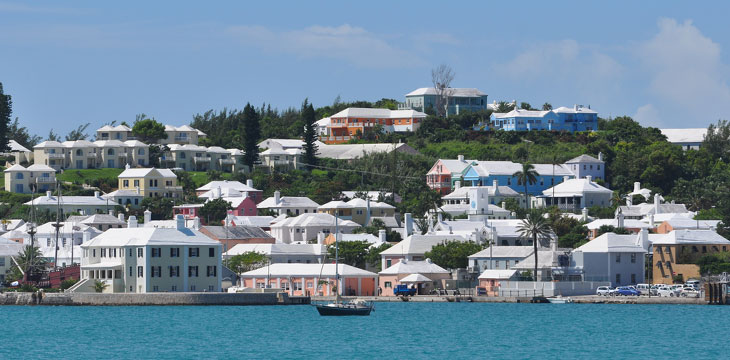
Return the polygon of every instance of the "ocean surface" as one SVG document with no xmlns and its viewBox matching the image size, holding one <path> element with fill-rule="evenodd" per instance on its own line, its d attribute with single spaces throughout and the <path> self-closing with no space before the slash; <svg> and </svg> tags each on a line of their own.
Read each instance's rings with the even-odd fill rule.
<svg viewBox="0 0 730 360">
<path fill-rule="evenodd" d="M 725 342 L 730 336 L 730 306 L 568 304 L 567 304 L 413 303 L 377 303 L 375 312 L 370 317 L 320 317 L 315 308 L 308 306 L 279 306 L 91 307 L 1 306 L 0 359 L 102 359 L 377 359 L 428 358 L 451 359 L 540 359 L 709 358 L 713 359 L 730 358 Z"/>
</svg>

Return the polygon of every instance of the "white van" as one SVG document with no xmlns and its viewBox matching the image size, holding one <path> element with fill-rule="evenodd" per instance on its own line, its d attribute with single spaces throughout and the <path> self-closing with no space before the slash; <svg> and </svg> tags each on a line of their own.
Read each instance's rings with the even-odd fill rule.
<svg viewBox="0 0 730 360">
<path fill-rule="evenodd" d="M 649 295 L 650 291 L 650 286 L 647 284 L 638 284 L 634 287 L 640 292 L 641 295 Z"/>
<path fill-rule="evenodd" d="M 700 280 L 692 279 L 693 280 L 688 280 L 686 283 L 686 285 L 693 287 L 695 290 L 699 290 L 700 288 Z"/>
</svg>

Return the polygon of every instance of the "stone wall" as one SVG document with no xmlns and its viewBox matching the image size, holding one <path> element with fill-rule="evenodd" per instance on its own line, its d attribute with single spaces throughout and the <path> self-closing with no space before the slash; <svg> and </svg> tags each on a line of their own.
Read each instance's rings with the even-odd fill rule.
<svg viewBox="0 0 730 360">
<path fill-rule="evenodd" d="M 169 293 L 121 294 L 86 293 L 24 293 L 9 292 L 0 294 L 0 305 L 78 305 L 101 306 L 178 305 L 283 305 L 309 303 L 296 298 L 290 298 L 284 293 Z"/>
</svg>

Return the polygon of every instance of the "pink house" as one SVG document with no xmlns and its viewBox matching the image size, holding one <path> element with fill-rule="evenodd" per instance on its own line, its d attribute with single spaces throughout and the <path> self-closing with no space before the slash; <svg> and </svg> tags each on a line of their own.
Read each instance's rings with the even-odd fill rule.
<svg viewBox="0 0 730 360">
<path fill-rule="evenodd" d="M 241 274 L 241 285 L 247 288 L 278 288 L 286 290 L 290 296 L 335 296 L 336 287 L 335 264 L 293 263 L 277 263 Z M 377 274 L 345 264 L 339 264 L 338 269 L 340 276 L 341 296 L 375 296 Z"/>
<path fill-rule="evenodd" d="M 502 269 L 487 269 L 478 277 L 479 283 L 477 290 L 477 294 L 483 294 L 489 296 L 499 296 L 499 292 L 502 282 L 506 282 L 514 279 L 518 277 L 518 270 Z"/>
<path fill-rule="evenodd" d="M 458 155 L 457 160 L 443 159 L 439 159 L 427 173 L 427 185 L 432 189 L 438 191 L 443 195 L 449 194 L 451 191 L 455 181 L 461 181 L 461 172 L 475 160 L 465 160 L 463 155 Z"/>
</svg>

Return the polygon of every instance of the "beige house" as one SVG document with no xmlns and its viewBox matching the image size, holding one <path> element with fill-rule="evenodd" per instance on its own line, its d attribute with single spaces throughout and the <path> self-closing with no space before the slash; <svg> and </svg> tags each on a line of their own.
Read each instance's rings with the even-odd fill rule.
<svg viewBox="0 0 730 360">
<path fill-rule="evenodd" d="M 20 165 L 14 165 L 4 171 L 5 183 L 5 190 L 9 192 L 24 193 L 31 193 L 33 185 L 38 193 L 54 189 L 56 181 L 54 168 L 44 165 L 32 165 L 27 168 Z"/>
<path fill-rule="evenodd" d="M 109 140 L 115 140 L 123 142 L 126 141 L 132 137 L 131 132 L 131 128 L 125 125 L 121 125 L 115 126 L 105 125 L 97 130 L 96 140 L 106 141 Z"/>
<path fill-rule="evenodd" d="M 34 156 L 36 164 L 49 166 L 57 170 L 66 169 L 123 168 L 128 165 L 133 166 L 145 166 L 149 163 L 148 150 L 148 145 L 135 140 L 128 140 L 124 141 L 113 139 L 115 140 L 98 140 L 93 143 L 85 140 L 59 142 L 51 141 L 42 142 L 34 147 Z"/>
<path fill-rule="evenodd" d="M 170 125 L 165 125 L 165 132 L 168 138 L 159 140 L 159 144 L 190 144 L 197 145 L 199 140 L 200 139 L 205 138 L 206 134 L 187 125 L 178 127 Z M 124 142 L 130 140 L 135 140 L 135 138 L 130 127 L 123 125 L 113 126 L 107 125 L 97 129 L 96 140 L 100 140 L 104 141 L 109 140 L 116 140 Z"/>
<path fill-rule="evenodd" d="M 181 197 L 183 192 L 182 186 L 177 186 L 177 177 L 170 169 L 142 168 L 133 169 L 128 168 L 118 176 L 118 191 L 124 190 L 136 192 L 143 197 Z"/>
<path fill-rule="evenodd" d="M 281 171 L 293 170 L 302 168 L 301 161 L 302 150 L 294 148 L 289 149 L 285 149 L 280 145 L 274 141 L 268 149 L 260 153 L 259 156 L 263 164 L 271 169 L 275 169 Z"/>
<path fill-rule="evenodd" d="M 189 292 L 221 292 L 222 256 L 222 244 L 193 229 L 186 228 L 183 217 L 178 215 L 175 228 L 166 228 L 138 227 L 136 218 L 130 216 L 128 228 L 110 229 L 82 245 L 81 280 L 68 291 L 75 292 L 95 292 L 94 285 L 97 280 L 107 285 L 104 292 L 109 293 Z"/>
<path fill-rule="evenodd" d="M 66 161 L 65 150 L 64 146 L 60 142 L 54 141 L 44 141 L 34 146 L 34 160 L 35 164 L 47 165 L 57 170 L 65 168 Z"/>
</svg>

